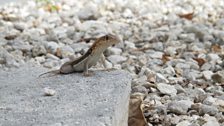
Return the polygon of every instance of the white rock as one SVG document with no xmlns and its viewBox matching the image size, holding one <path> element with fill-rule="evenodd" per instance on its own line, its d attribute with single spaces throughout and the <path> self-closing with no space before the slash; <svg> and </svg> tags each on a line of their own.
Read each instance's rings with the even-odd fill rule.
<svg viewBox="0 0 224 126">
<path fill-rule="evenodd" d="M 116 64 L 121 63 L 127 60 L 127 57 L 122 56 L 118 55 L 112 55 L 108 57 L 108 59 L 111 63 Z"/>
<path fill-rule="evenodd" d="M 47 96 L 54 96 L 56 92 L 55 90 L 48 88 L 44 88 L 44 95 Z"/>
<path fill-rule="evenodd" d="M 216 99 L 211 96 L 208 96 L 203 102 L 203 104 L 209 105 L 213 105 L 215 103 Z"/>
<path fill-rule="evenodd" d="M 206 123 L 201 126 L 220 126 L 219 123 L 215 117 L 210 116 L 206 115 L 204 118 L 206 121 Z"/>
<path fill-rule="evenodd" d="M 156 73 L 156 82 L 161 83 L 169 83 L 169 82 L 162 74 L 158 73 Z"/>
<path fill-rule="evenodd" d="M 32 49 L 32 54 L 34 57 L 37 56 L 43 55 L 47 53 L 47 52 L 44 46 L 42 45 L 35 45 Z"/>
<path fill-rule="evenodd" d="M 165 53 L 171 56 L 175 56 L 177 52 L 176 53 L 176 48 L 171 46 L 169 46 L 169 47 L 165 49 Z"/>
<path fill-rule="evenodd" d="M 150 57 L 153 58 L 158 59 L 162 59 L 162 57 L 164 53 L 163 52 L 155 51 L 149 51 L 151 52 L 147 52 Z"/>
<path fill-rule="evenodd" d="M 48 42 L 46 45 L 47 52 L 52 53 L 50 54 L 55 54 L 57 50 L 59 47 L 59 46 L 56 42 L 50 41 L 52 42 Z"/>
<path fill-rule="evenodd" d="M 163 83 L 158 83 L 157 86 L 158 89 L 161 93 L 169 95 L 174 96 L 176 95 L 177 91 L 173 85 L 171 85 Z"/>
<path fill-rule="evenodd" d="M 77 14 L 78 16 L 81 20 L 85 20 L 93 18 L 97 18 L 96 17 L 98 13 L 97 14 L 98 9 L 97 5 L 95 3 L 91 2 L 87 2 L 87 5 L 83 6 L 85 7 L 80 10 L 80 12 L 79 10 Z"/>
<path fill-rule="evenodd" d="M 173 67 L 169 65 L 169 66 L 163 69 L 163 73 L 166 74 L 168 74 L 172 76 L 176 74 L 176 73 Z"/>
<path fill-rule="evenodd" d="M 208 60 L 212 62 L 217 62 L 218 59 L 219 61 L 220 57 L 219 58 L 218 54 L 217 54 L 212 53 L 208 54 Z"/>
<path fill-rule="evenodd" d="M 108 48 L 106 52 L 107 53 L 109 54 L 107 55 L 119 55 L 123 52 L 122 51 L 120 48 L 110 47 L 112 48 Z"/>
<path fill-rule="evenodd" d="M 224 81 L 224 70 L 220 71 L 219 71 L 213 74 L 212 77 L 211 77 L 213 81 L 219 83 L 223 83 Z"/>
<path fill-rule="evenodd" d="M 192 103 L 193 105 L 193 102 L 188 100 L 181 100 L 179 101 L 174 101 L 168 104 L 168 108 L 167 109 L 171 112 L 177 114 L 187 114 L 188 110 L 189 108 L 190 110 Z"/>
<path fill-rule="evenodd" d="M 60 48 L 62 57 L 64 58 L 68 57 L 72 55 L 74 55 L 74 51 L 70 46 L 66 45 L 67 46 L 64 46 Z"/>
<path fill-rule="evenodd" d="M 188 120 L 185 120 L 180 122 L 175 126 L 189 126 L 191 124 Z"/>
<path fill-rule="evenodd" d="M 212 77 L 213 73 L 212 71 L 203 71 L 202 73 L 204 78 L 207 80 L 211 80 L 211 75 Z"/>
<path fill-rule="evenodd" d="M 124 45 L 125 43 L 126 48 L 131 49 L 135 49 L 136 48 L 134 43 L 128 41 L 124 41 Z"/>
</svg>

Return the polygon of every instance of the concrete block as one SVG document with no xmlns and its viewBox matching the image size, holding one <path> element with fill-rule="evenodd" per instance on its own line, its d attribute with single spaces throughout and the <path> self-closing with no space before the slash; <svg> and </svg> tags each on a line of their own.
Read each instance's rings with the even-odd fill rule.
<svg viewBox="0 0 224 126">
<path fill-rule="evenodd" d="M 127 126 L 128 110 L 129 96 L 131 88 L 131 76 L 126 72 L 121 70 L 111 71 L 94 71 L 94 75 L 89 77 L 84 77 L 82 73 L 78 73 L 63 75 L 58 75 L 51 77 L 44 77 L 38 78 L 39 75 L 47 70 L 43 68 L 29 65 L 26 65 L 18 69 L 13 69 L 7 72 L 4 71 L 0 71 L 0 126 L 72 126 Z M 47 87 L 56 91 L 55 95 L 51 96 L 44 96 L 44 88 Z"/>
</svg>

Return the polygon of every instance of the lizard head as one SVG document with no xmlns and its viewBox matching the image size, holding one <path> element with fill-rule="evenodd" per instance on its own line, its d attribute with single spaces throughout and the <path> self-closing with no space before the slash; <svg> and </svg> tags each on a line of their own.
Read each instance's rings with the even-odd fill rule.
<svg viewBox="0 0 224 126">
<path fill-rule="evenodd" d="M 121 40 L 118 36 L 116 36 L 111 34 L 107 34 L 107 35 L 101 37 L 100 39 L 104 41 L 101 42 L 104 42 L 106 45 L 111 46 L 116 44 L 122 41 Z"/>
</svg>

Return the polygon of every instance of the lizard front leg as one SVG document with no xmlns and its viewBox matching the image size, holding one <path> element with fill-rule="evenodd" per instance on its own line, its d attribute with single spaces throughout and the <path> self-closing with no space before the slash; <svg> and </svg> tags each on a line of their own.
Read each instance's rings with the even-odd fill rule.
<svg viewBox="0 0 224 126">
<path fill-rule="evenodd" d="M 92 76 L 94 74 L 89 71 L 89 62 L 88 61 L 90 60 L 87 60 L 84 64 L 84 70 L 83 75 L 86 76 Z"/>
<path fill-rule="evenodd" d="M 104 68 L 103 71 L 107 71 L 116 70 L 113 66 L 111 68 L 107 66 L 106 61 L 106 59 L 103 53 L 102 53 L 100 58 L 101 62 L 102 63 Z"/>
</svg>

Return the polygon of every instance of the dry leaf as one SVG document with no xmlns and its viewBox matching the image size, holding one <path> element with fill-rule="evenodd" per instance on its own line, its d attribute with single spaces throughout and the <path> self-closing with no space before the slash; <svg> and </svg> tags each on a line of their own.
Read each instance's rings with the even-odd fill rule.
<svg viewBox="0 0 224 126">
<path fill-rule="evenodd" d="M 205 59 L 201 58 L 193 58 L 194 60 L 198 62 L 198 64 L 200 67 L 206 62 Z"/>
<path fill-rule="evenodd" d="M 151 83 L 155 83 L 156 81 L 156 75 L 154 74 L 149 74 L 147 78 L 147 81 Z"/>
<path fill-rule="evenodd" d="M 190 12 L 192 13 L 183 14 L 179 14 L 177 15 L 181 18 L 184 18 L 188 20 L 192 20 L 194 12 Z"/>
<path fill-rule="evenodd" d="M 220 45 L 214 44 L 216 45 L 212 45 L 211 50 L 212 48 L 212 51 L 217 53 L 222 51 L 222 49 Z"/>
<path fill-rule="evenodd" d="M 45 10 L 50 12 L 57 11 L 58 11 L 62 8 L 58 5 L 47 4 L 44 8 Z"/>
<path fill-rule="evenodd" d="M 62 57 L 62 53 L 60 48 L 57 48 L 56 53 L 57 58 L 58 57 Z"/>
<path fill-rule="evenodd" d="M 129 113 L 128 126 L 147 126 L 147 122 L 143 114 L 142 107 L 141 109 L 142 102 L 143 100 L 142 95 L 137 94 L 133 94 L 132 96 L 131 94 L 129 105 Z"/>
<path fill-rule="evenodd" d="M 170 56 L 166 54 L 163 54 L 162 59 L 164 65 L 167 61 L 171 60 L 170 59 Z"/>
</svg>

